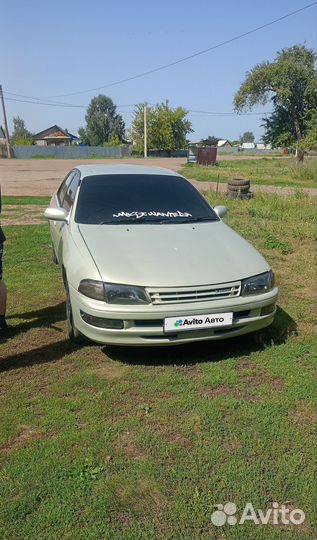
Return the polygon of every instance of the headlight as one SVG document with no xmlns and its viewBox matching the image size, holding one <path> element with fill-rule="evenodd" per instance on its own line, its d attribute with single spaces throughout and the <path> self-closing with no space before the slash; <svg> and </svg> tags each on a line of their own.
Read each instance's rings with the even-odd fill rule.
<svg viewBox="0 0 317 540">
<path fill-rule="evenodd" d="M 86 279 L 85 279 L 80 282 L 78 290 L 79 292 L 88 297 L 91 298 L 98 300 L 105 301 L 104 285 L 103 282 L 94 280 Z"/>
<path fill-rule="evenodd" d="M 241 296 L 255 295 L 268 292 L 273 288 L 275 283 L 275 279 L 274 274 L 272 270 L 259 275 L 243 280 L 242 279 Z"/>
<path fill-rule="evenodd" d="M 101 281 L 87 279 L 83 279 L 79 284 L 78 291 L 85 296 L 98 300 L 105 301 L 110 304 L 120 304 L 124 305 L 131 304 L 146 304 L 150 303 L 150 300 L 146 293 L 145 289 L 141 287 L 135 286 L 116 284 L 104 283 Z"/>
<path fill-rule="evenodd" d="M 145 289 L 137 286 L 123 285 L 112 284 L 108 283 L 104 283 L 104 288 L 105 292 L 106 302 L 110 304 L 121 304 L 125 305 L 130 304 L 146 304 L 150 303 L 150 300 L 146 293 Z"/>
</svg>

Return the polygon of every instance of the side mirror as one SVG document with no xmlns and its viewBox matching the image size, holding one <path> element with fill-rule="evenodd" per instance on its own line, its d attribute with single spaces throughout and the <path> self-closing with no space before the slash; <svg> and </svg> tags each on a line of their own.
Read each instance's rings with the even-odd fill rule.
<svg viewBox="0 0 317 540">
<path fill-rule="evenodd" d="M 50 207 L 46 209 L 43 216 L 49 220 L 57 221 L 68 222 L 68 212 L 64 209 L 54 208 L 50 208 Z"/>
<path fill-rule="evenodd" d="M 228 211 L 228 208 L 222 205 L 218 205 L 220 206 L 215 206 L 214 209 L 215 212 L 221 220 L 227 213 Z"/>
</svg>

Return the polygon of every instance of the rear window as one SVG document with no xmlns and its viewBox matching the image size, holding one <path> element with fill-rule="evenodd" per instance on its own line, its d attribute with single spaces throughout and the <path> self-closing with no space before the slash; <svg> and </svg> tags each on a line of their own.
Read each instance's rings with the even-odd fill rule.
<svg viewBox="0 0 317 540">
<path fill-rule="evenodd" d="M 200 193 L 187 181 L 181 177 L 170 175 L 142 175 L 134 174 L 98 175 L 84 178 L 80 187 L 75 218 L 75 222 L 83 224 L 105 224 L 172 223 L 181 223 L 195 221 L 218 221 L 218 217 Z"/>
</svg>

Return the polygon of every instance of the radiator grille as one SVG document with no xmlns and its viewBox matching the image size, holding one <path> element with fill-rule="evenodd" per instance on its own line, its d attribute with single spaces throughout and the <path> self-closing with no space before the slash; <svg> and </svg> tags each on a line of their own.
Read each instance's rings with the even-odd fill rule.
<svg viewBox="0 0 317 540">
<path fill-rule="evenodd" d="M 240 296 L 241 282 L 231 282 L 233 283 L 192 287 L 172 288 L 148 288 L 147 291 L 151 299 L 152 305 L 191 303 L 193 303 L 230 298 Z"/>
</svg>

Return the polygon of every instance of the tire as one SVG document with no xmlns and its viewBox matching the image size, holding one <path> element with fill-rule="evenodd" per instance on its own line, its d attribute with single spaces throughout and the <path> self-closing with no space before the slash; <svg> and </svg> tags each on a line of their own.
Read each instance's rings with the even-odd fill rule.
<svg viewBox="0 0 317 540">
<path fill-rule="evenodd" d="M 246 199 L 249 200 L 253 195 L 252 193 L 248 191 L 248 192 L 229 191 L 228 191 L 227 190 L 226 194 L 228 198 L 242 199 Z"/>
<path fill-rule="evenodd" d="M 233 179 L 228 181 L 228 186 L 246 186 L 250 187 L 250 181 L 245 179 Z"/>
<path fill-rule="evenodd" d="M 234 186 L 228 185 L 228 190 L 234 192 L 246 193 L 249 192 L 250 186 Z"/>
<path fill-rule="evenodd" d="M 74 343 L 79 344 L 83 344 L 88 341 L 86 337 L 79 331 L 75 325 L 73 317 L 71 302 L 70 297 L 69 288 L 67 282 L 66 283 L 66 314 L 67 328 L 69 339 Z"/>
</svg>

